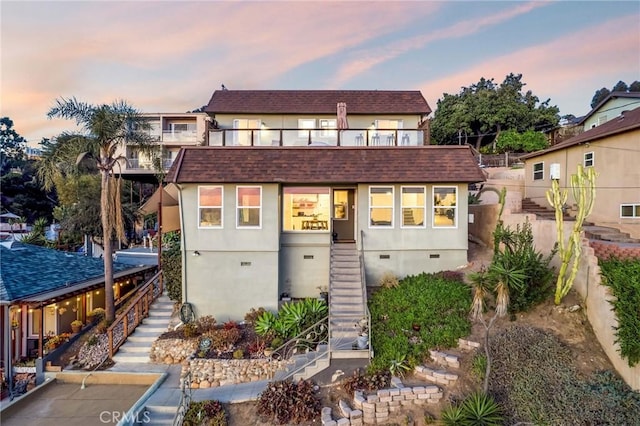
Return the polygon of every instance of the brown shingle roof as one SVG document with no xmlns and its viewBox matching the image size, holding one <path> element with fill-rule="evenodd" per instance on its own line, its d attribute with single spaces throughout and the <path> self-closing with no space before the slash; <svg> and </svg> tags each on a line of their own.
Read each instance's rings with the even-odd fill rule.
<svg viewBox="0 0 640 426">
<path fill-rule="evenodd" d="M 283 114 L 336 114 L 337 102 L 346 102 L 348 114 L 417 114 L 426 116 L 432 111 L 420 91 L 388 91 L 366 90 L 216 90 L 213 94 L 208 104 L 205 108 L 205 112 L 210 113 Z"/>
<path fill-rule="evenodd" d="M 183 147 L 167 176 L 167 182 L 182 183 L 284 183 L 307 184 L 407 183 L 425 183 L 430 182 L 445 183 L 466 182 L 470 183 L 484 181 L 484 176 L 468 147 L 459 146 L 423 146 L 419 147 L 377 147 L 373 148 L 355 147 L 204 147 Z"/>
<path fill-rule="evenodd" d="M 620 116 L 608 121 L 603 124 L 564 141 L 547 149 L 531 153 L 521 157 L 521 159 L 533 158 L 551 152 L 564 149 L 576 145 L 588 142 L 593 142 L 617 134 L 640 128 L 640 107 L 633 110 L 625 112 Z"/>
</svg>

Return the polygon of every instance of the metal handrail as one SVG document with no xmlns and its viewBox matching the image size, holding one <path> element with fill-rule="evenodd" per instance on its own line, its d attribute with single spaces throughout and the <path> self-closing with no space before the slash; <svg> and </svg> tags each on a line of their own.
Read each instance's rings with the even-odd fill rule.
<svg viewBox="0 0 640 426">
<path fill-rule="evenodd" d="M 112 357 L 119 348 L 126 341 L 127 337 L 135 331 L 135 329 L 149 313 L 150 306 L 157 297 L 162 294 L 163 290 L 162 270 L 160 270 L 143 285 L 139 290 L 139 294 L 131 301 L 129 306 L 119 314 L 111 325 L 107 330 L 109 349 L 109 357 Z"/>
<path fill-rule="evenodd" d="M 368 306 L 367 288 L 366 281 L 365 263 L 364 256 L 364 230 L 361 230 L 360 247 L 359 253 L 360 259 L 361 277 L 364 308 L 365 313 L 368 323 L 367 325 L 369 334 L 368 354 L 368 358 L 371 359 L 373 351 L 372 346 L 372 332 L 371 315 Z"/>
<path fill-rule="evenodd" d="M 191 370 L 188 370 L 182 379 L 183 381 L 181 385 L 181 397 L 173 422 L 173 426 L 181 426 L 183 423 L 185 415 L 189 408 L 192 399 L 191 384 Z"/>
<path fill-rule="evenodd" d="M 314 363 L 319 359 L 326 354 L 330 354 L 329 347 L 330 342 L 329 335 L 329 315 L 326 315 L 315 323 L 299 333 L 299 334 L 275 349 L 269 357 L 269 359 L 276 360 L 282 360 L 289 359 L 300 351 L 307 351 L 303 353 L 315 352 L 312 348 L 316 347 L 322 343 L 327 345 L 327 351 L 322 353 L 295 369 L 288 372 L 282 380 L 285 380 L 304 370 L 308 366 Z"/>
</svg>

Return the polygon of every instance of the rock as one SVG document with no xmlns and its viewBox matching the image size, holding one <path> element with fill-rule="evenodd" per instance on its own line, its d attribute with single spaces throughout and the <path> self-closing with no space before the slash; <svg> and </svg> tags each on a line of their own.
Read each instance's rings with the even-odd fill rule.
<svg viewBox="0 0 640 426">
<path fill-rule="evenodd" d="M 202 380 L 199 384 L 199 388 L 201 389 L 210 388 L 210 382 L 206 380 Z"/>
<path fill-rule="evenodd" d="M 572 313 L 577 311 L 581 309 L 580 305 L 574 305 L 572 306 L 567 310 Z"/>
</svg>

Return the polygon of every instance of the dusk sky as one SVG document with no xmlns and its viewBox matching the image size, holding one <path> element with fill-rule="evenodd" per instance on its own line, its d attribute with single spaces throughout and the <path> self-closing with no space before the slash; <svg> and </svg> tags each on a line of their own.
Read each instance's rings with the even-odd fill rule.
<svg viewBox="0 0 640 426">
<path fill-rule="evenodd" d="M 72 121 L 50 120 L 45 116 L 57 97 L 73 97 L 94 104 L 124 99 L 143 112 L 186 112 L 206 104 L 214 91 L 224 85 L 230 89 L 315 89 L 420 90 L 433 110 L 444 93 L 457 94 L 461 87 L 476 83 L 481 77 L 492 78 L 499 84 L 509 72 L 524 74 L 525 89 L 559 107 L 561 114 L 585 115 L 595 91 L 602 87 L 611 88 L 616 82 L 640 80 L 640 1 L 587 1 L 472 1 L 341 2 L 305 1 L 200 1 L 196 2 L 166 1 L 21 1 L 4 1 L 0 2 L 1 30 L 0 115 L 12 118 L 15 130 L 36 147 L 40 140 L 75 128 Z"/>
</svg>

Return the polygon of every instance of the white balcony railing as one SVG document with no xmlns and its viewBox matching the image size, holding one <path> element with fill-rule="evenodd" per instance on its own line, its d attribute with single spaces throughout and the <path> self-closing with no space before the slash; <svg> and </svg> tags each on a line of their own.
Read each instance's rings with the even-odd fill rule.
<svg viewBox="0 0 640 426">
<path fill-rule="evenodd" d="M 122 170 L 134 171 L 144 171 L 142 170 L 151 171 L 156 171 L 152 161 L 147 159 L 141 160 L 137 158 L 128 158 L 125 166 L 124 164 Z M 165 171 L 169 169 L 173 163 L 174 159 L 163 159 L 162 164 Z"/>
</svg>

